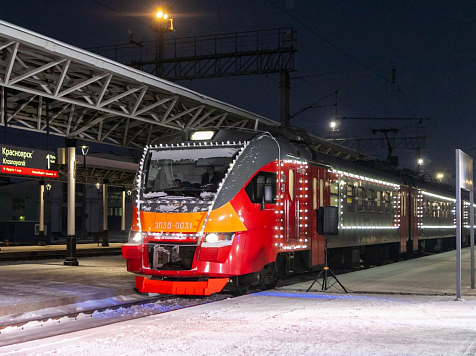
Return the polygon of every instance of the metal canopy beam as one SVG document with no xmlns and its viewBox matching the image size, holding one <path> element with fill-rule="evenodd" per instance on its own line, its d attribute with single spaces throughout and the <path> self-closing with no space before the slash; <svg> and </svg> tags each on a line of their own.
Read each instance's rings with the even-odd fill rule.
<svg viewBox="0 0 476 356">
<path fill-rule="evenodd" d="M 254 129 L 257 121 L 259 126 L 279 126 L 277 122 L 205 96 L 138 70 L 5 22 L 0 21 L 0 67 L 0 86 L 8 88 L 8 126 L 14 128 L 45 133 L 47 125 L 43 107 L 47 98 L 49 102 L 51 133 L 66 137 L 130 147 L 143 147 L 149 142 L 167 134 L 191 128 L 234 126 Z"/>
</svg>

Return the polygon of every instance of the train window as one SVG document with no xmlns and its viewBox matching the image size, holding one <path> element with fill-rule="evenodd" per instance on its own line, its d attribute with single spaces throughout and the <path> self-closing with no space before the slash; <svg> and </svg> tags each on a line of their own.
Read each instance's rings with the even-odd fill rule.
<svg viewBox="0 0 476 356">
<path fill-rule="evenodd" d="M 388 191 L 386 191 L 385 193 L 384 191 L 385 205 L 385 212 L 386 214 L 390 214 L 392 209 L 391 210 L 392 204 L 392 192 Z"/>
<path fill-rule="evenodd" d="M 289 170 L 289 185 L 288 185 L 290 200 L 293 201 L 294 201 L 294 170 L 290 169 L 292 170 Z"/>
<path fill-rule="evenodd" d="M 313 210 L 317 210 L 317 178 L 313 178 Z"/>
<path fill-rule="evenodd" d="M 368 212 L 373 213 L 375 213 L 375 208 L 376 204 L 375 197 L 375 192 L 373 189 L 369 189 L 367 193 L 367 197 L 368 205 L 367 203 Z"/>
<path fill-rule="evenodd" d="M 377 191 L 377 198 L 376 202 L 377 208 L 377 213 L 382 214 L 383 212 L 383 192 L 381 191 Z"/>
<path fill-rule="evenodd" d="M 338 181 L 332 181 L 330 185 L 330 205 L 333 206 L 338 207 L 339 205 L 339 185 Z"/>
<path fill-rule="evenodd" d="M 354 188 L 354 186 L 347 183 L 346 193 L 346 197 L 347 211 L 350 212 L 354 212 L 355 210 Z"/>
<path fill-rule="evenodd" d="M 365 189 L 362 187 L 358 187 L 357 196 L 357 202 L 358 212 L 365 212 L 367 203 L 365 199 L 366 199 Z"/>
<path fill-rule="evenodd" d="M 258 172 L 252 179 L 245 188 L 245 192 L 246 192 L 249 198 L 252 203 L 261 203 L 265 185 L 270 185 L 272 189 L 272 204 L 276 204 L 276 173 L 266 172 Z"/>
<path fill-rule="evenodd" d="M 320 201 L 319 205 L 322 207 L 324 204 L 324 180 L 321 178 L 319 181 L 319 193 Z"/>
</svg>

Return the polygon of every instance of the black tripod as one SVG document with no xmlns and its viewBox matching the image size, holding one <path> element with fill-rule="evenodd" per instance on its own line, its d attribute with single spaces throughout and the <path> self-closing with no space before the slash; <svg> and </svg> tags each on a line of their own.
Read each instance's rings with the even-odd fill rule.
<svg viewBox="0 0 476 356">
<path fill-rule="evenodd" d="M 311 285 L 307 290 L 306 293 L 310 291 L 313 286 L 316 282 L 320 285 L 321 285 L 323 291 L 325 291 L 329 289 L 336 283 L 338 283 L 345 292 L 345 293 L 349 293 L 348 292 L 344 286 L 342 285 L 333 272 L 328 266 L 327 255 L 327 237 L 325 237 L 325 247 L 324 251 L 325 255 L 325 264 L 323 269 L 318 275 Z M 334 284 L 329 285 L 328 280 L 328 276 L 329 272 L 331 274 L 330 278 L 334 278 L 335 280 Z M 322 276 L 320 275 L 323 275 L 323 279 L 322 284 L 316 281 Z"/>
</svg>

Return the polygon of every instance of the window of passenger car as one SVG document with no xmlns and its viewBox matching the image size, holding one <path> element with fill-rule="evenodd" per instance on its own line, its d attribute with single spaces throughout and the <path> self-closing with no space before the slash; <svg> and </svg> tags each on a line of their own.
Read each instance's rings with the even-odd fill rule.
<svg viewBox="0 0 476 356">
<path fill-rule="evenodd" d="M 347 184 L 346 187 L 346 195 L 347 211 L 350 212 L 354 212 L 355 210 L 355 205 L 354 186 L 350 184 Z"/>
</svg>

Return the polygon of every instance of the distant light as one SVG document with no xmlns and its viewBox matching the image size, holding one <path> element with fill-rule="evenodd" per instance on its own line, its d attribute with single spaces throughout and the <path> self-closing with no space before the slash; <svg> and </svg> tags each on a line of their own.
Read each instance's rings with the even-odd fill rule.
<svg viewBox="0 0 476 356">
<path fill-rule="evenodd" d="M 335 129 L 337 124 L 335 123 L 337 122 L 333 121 L 330 123 L 330 127 L 333 129 Z"/>
<path fill-rule="evenodd" d="M 197 131 L 192 134 L 190 138 L 192 140 L 208 140 L 212 138 L 215 133 L 214 131 Z"/>
<path fill-rule="evenodd" d="M 52 185 L 48 183 L 47 185 L 46 183 L 46 187 L 47 191 L 50 191 L 52 187 Z"/>
<path fill-rule="evenodd" d="M 165 19 L 169 18 L 168 17 L 168 14 L 164 14 L 163 17 Z"/>
<path fill-rule="evenodd" d="M 98 190 L 100 189 L 101 185 L 98 181 L 95 185 Z"/>
<path fill-rule="evenodd" d="M 25 216 L 20 216 L 19 219 L 19 221 L 25 221 Z"/>
<path fill-rule="evenodd" d="M 158 18 L 162 18 L 164 15 L 162 11 L 160 10 L 156 13 L 156 17 Z"/>
<path fill-rule="evenodd" d="M 443 179 L 444 178 L 444 174 L 442 173 L 437 173 L 437 179 Z"/>
<path fill-rule="evenodd" d="M 424 163 L 424 160 L 420 158 L 419 160 L 418 158 L 418 164 L 421 165 Z"/>
</svg>

